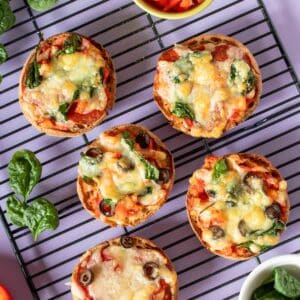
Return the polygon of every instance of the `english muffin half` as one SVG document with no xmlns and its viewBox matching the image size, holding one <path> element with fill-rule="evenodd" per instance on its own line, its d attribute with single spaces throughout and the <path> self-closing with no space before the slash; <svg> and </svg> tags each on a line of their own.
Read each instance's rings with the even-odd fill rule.
<svg viewBox="0 0 300 300">
<path fill-rule="evenodd" d="M 76 33 L 67 32 L 56 35 L 40 42 L 30 55 L 25 64 L 21 73 L 19 88 L 19 101 L 22 111 L 29 122 L 39 130 L 49 135 L 69 137 L 80 135 L 90 130 L 100 123 L 106 117 L 108 109 L 112 109 L 115 101 L 116 85 L 116 75 L 112 61 L 107 51 L 99 44 L 86 37 Z"/>
<path fill-rule="evenodd" d="M 81 257 L 72 274 L 71 289 L 72 296 L 74 300 L 96 299 L 111 300 L 129 299 L 138 300 L 146 299 L 159 300 L 174 300 L 178 299 L 178 285 L 176 272 L 170 260 L 164 252 L 154 244 L 148 240 L 135 236 L 127 236 L 107 241 L 89 250 Z"/>
<path fill-rule="evenodd" d="M 218 138 L 225 132 L 245 120 L 254 110 L 259 102 L 262 89 L 262 82 L 260 70 L 251 52 L 241 43 L 235 39 L 227 36 L 215 34 L 204 34 L 168 49 L 160 55 L 154 80 L 154 98 L 162 112 L 174 128 L 195 137 Z"/>
<path fill-rule="evenodd" d="M 100 134 L 99 138 L 89 145 L 82 155 L 79 163 L 77 185 L 77 189 L 80 200 L 87 211 L 96 218 L 101 220 L 107 224 L 112 226 L 121 225 L 136 225 L 142 222 L 152 215 L 164 204 L 173 185 L 175 171 L 172 157 L 166 146 L 162 143 L 160 139 L 144 127 L 130 124 L 114 127 Z"/>
<path fill-rule="evenodd" d="M 190 179 L 186 205 L 191 226 L 199 239 L 206 248 L 216 254 L 226 258 L 242 260 L 258 255 L 278 243 L 281 235 L 285 229 L 289 213 L 289 203 L 287 191 L 287 184 L 278 171 L 265 157 L 256 154 L 237 153 L 239 154 L 229 154 L 221 157 L 209 156 L 205 158 L 204 165 L 194 173 Z"/>
</svg>

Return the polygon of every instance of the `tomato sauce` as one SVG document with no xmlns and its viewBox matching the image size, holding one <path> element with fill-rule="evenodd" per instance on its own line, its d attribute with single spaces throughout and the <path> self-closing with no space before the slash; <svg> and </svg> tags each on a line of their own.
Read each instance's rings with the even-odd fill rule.
<svg viewBox="0 0 300 300">
<path fill-rule="evenodd" d="M 167 12 L 182 12 L 190 10 L 203 3 L 205 1 L 203 0 L 145 0 L 145 2 L 157 9 Z"/>
</svg>

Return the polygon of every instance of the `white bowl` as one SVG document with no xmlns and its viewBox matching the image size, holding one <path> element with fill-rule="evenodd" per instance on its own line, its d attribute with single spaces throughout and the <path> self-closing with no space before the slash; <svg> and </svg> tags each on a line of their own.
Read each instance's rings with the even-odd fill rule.
<svg viewBox="0 0 300 300">
<path fill-rule="evenodd" d="M 274 268 L 280 266 L 284 267 L 296 277 L 300 278 L 300 255 L 296 254 L 289 255 L 285 255 L 274 257 L 264 262 L 256 267 L 249 275 L 244 282 L 239 295 L 239 300 L 250 300 L 256 288 L 260 287 L 264 282 L 264 281 L 270 277 Z"/>
</svg>

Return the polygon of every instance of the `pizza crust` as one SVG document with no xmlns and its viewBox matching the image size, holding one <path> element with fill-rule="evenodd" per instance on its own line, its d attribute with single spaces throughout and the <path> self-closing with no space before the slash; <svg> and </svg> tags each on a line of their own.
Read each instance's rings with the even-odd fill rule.
<svg viewBox="0 0 300 300">
<path fill-rule="evenodd" d="M 88 196 L 88 190 L 90 190 L 90 186 L 79 176 L 77 178 L 77 192 L 80 200 L 83 206 L 94 218 L 99 219 L 103 222 L 110 226 L 122 225 L 123 226 L 133 226 L 137 225 L 141 223 L 147 219 L 160 209 L 167 199 L 168 195 L 171 190 L 173 186 L 175 174 L 175 169 L 174 162 L 172 156 L 167 147 L 160 139 L 146 128 L 139 125 L 127 124 L 113 127 L 106 131 L 115 131 L 113 130 L 122 131 L 125 129 L 136 131 L 143 131 L 147 133 L 155 142 L 158 146 L 162 148 L 167 155 L 170 163 L 170 177 L 169 181 L 165 185 L 166 195 L 159 201 L 154 205 L 148 206 L 149 208 L 145 211 L 139 211 L 139 217 L 128 219 L 128 223 L 117 223 L 114 217 L 107 217 L 102 214 L 98 214 L 93 211 L 89 207 L 93 206 L 93 204 Z M 98 147 L 97 139 L 86 148 L 85 152 L 89 149 L 93 147 Z"/>
<path fill-rule="evenodd" d="M 228 259 L 237 260 L 246 260 L 256 256 L 260 255 L 261 253 L 254 254 L 249 251 L 240 251 L 239 255 L 235 254 L 236 255 L 231 255 L 225 254 L 220 251 L 216 251 L 212 250 L 209 244 L 203 239 L 202 234 L 202 229 L 198 226 L 197 221 L 191 214 L 191 208 L 190 202 L 193 198 L 190 193 L 190 185 L 186 197 L 186 204 L 188 219 L 193 231 L 199 240 L 206 249 L 217 255 Z M 256 163 L 259 165 L 264 166 L 268 171 L 272 173 L 272 175 L 280 180 L 284 180 L 277 168 L 274 167 L 271 162 L 267 160 L 264 156 L 258 154 L 246 153 L 237 153 L 236 155 L 244 159 L 246 159 Z M 283 221 L 286 223 L 288 222 L 290 203 L 288 198 L 288 194 L 286 194 L 286 208 L 282 217 Z M 218 159 L 221 159 L 229 156 L 233 154 L 226 154 L 228 155 L 219 156 Z"/>
<path fill-rule="evenodd" d="M 227 125 L 224 130 L 223 133 L 233 128 L 248 118 L 256 108 L 259 103 L 262 92 L 262 78 L 260 70 L 258 65 L 255 59 L 250 51 L 247 47 L 237 40 L 231 37 L 219 34 L 204 34 L 188 40 L 182 43 L 182 45 L 191 48 L 195 47 L 203 42 L 211 41 L 214 42 L 227 42 L 232 45 L 236 46 L 241 49 L 242 49 L 245 54 L 247 54 L 250 60 L 252 69 L 255 76 L 257 80 L 256 85 L 256 92 L 250 107 L 248 107 L 242 119 L 234 124 L 227 123 Z M 183 119 L 179 118 L 172 114 L 169 110 L 169 104 L 167 100 L 162 98 L 158 93 L 159 79 L 159 75 L 157 71 L 156 72 L 154 79 L 153 91 L 154 99 L 159 108 L 164 115 L 168 120 L 171 126 L 175 129 L 181 131 L 186 134 L 191 135 L 195 137 L 213 137 L 205 134 L 200 136 L 196 136 L 192 134 L 190 129 L 189 129 L 184 126 Z M 158 60 L 159 62 L 165 51 L 160 56 Z"/>
<path fill-rule="evenodd" d="M 164 259 L 166 263 L 165 263 L 175 276 L 176 280 L 170 284 L 173 294 L 172 300 L 178 300 L 178 290 L 179 292 L 177 276 L 174 266 L 169 258 L 162 249 L 155 245 L 154 243 L 147 239 L 136 236 L 129 236 L 134 239 L 136 246 L 142 249 L 149 249 L 154 251 L 158 251 Z M 81 263 L 88 259 L 89 256 L 95 251 L 99 251 L 103 248 L 110 245 L 114 245 L 121 246 L 120 237 L 104 242 L 88 250 L 81 256 L 78 264 L 74 268 L 72 273 L 71 282 L 77 282 L 78 277 Z M 72 295 L 73 300 L 81 300 L 73 294 Z M 72 289 L 71 292 L 72 294 Z"/>
<path fill-rule="evenodd" d="M 104 48 L 98 43 L 89 38 L 78 33 L 75 34 L 79 35 L 83 39 L 87 40 L 98 49 L 101 53 L 103 58 L 108 66 L 110 75 L 109 80 L 106 84 L 110 92 L 109 100 L 103 113 L 101 117 L 92 124 L 77 129 L 76 132 L 58 130 L 58 129 L 45 128 L 41 127 L 32 115 L 30 111 L 30 108 L 24 100 L 23 95 L 22 86 L 28 71 L 29 65 L 33 60 L 36 50 L 36 48 L 33 50 L 25 62 L 24 66 L 21 72 L 19 83 L 19 103 L 22 111 L 26 119 L 39 131 L 51 136 L 66 137 L 72 137 L 84 134 L 94 128 L 101 123 L 108 113 L 107 110 L 111 110 L 114 106 L 116 95 L 116 74 L 112 59 L 106 49 Z M 73 33 L 71 32 L 65 32 L 49 37 L 46 41 L 50 42 L 61 36 L 67 36 Z M 44 41 L 40 42 L 43 43 Z"/>
</svg>

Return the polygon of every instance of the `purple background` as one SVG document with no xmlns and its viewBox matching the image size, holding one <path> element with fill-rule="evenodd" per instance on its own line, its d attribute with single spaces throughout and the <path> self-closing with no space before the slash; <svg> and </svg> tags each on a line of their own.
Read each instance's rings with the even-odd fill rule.
<svg viewBox="0 0 300 300">
<path fill-rule="evenodd" d="M 188 283 L 194 278 L 198 278 L 202 274 L 216 271 L 216 274 L 205 280 L 182 291 L 181 298 L 185 299 L 213 287 L 227 279 L 241 276 L 241 278 L 198 299 L 222 299 L 238 291 L 244 279 L 243 275 L 258 264 L 254 259 L 242 264 L 237 264 L 221 258 L 209 261 L 200 268 L 192 269 L 186 273 L 182 271 L 187 266 L 198 262 L 200 254 L 201 260 L 209 259 L 213 255 L 202 249 L 185 259 L 176 259 L 176 267 L 181 273 L 180 278 L 182 286 Z M 57 145 L 54 149 L 42 151 L 38 155 L 40 160 L 46 164 L 43 176 L 48 179 L 34 189 L 34 195 L 38 195 L 47 190 L 47 197 L 56 203 L 60 200 L 74 195 L 74 185 L 68 186 L 58 192 L 54 188 L 62 181 L 51 177 L 55 171 L 61 170 L 60 178 L 72 181 L 75 177 L 78 154 L 85 145 L 80 137 Z M 300 34 L 300 6 L 297 0 L 264 0 L 265 3 L 287 52 L 299 76 L 300 72 L 299 47 L 298 38 Z M 38 247 L 23 251 L 23 257 L 27 261 L 48 252 L 85 234 L 104 228 L 103 224 L 89 220 L 89 216 L 77 206 L 70 208 L 64 203 L 58 205 L 64 217 L 58 232 L 67 231 L 63 237 L 43 242 Z M 31 299 L 31 296 L 4 231 L 0 226 L 0 281 L 10 289 L 15 299 Z M 289 179 L 289 189 L 297 188 L 297 177 L 290 175 L 300 171 L 297 156 L 300 150 L 298 145 L 279 154 L 270 154 L 274 148 L 299 141 L 299 130 L 289 132 L 274 142 L 252 149 L 262 154 L 269 154 L 271 159 Z M 77 254 L 104 239 L 122 234 L 123 229 L 113 229 L 101 233 L 98 240 L 93 236 L 63 252 L 55 253 L 29 266 L 29 272 L 35 273 L 64 259 Z M 250 148 L 252 144 L 256 144 L 282 131 L 299 125 L 299 116 L 294 116 L 258 134 L 243 138 L 222 148 L 222 141 L 217 143 L 216 154 Z M 162 226 L 166 229 L 186 221 L 185 211 L 181 209 L 184 196 L 175 201 L 169 202 L 150 222 L 172 211 L 181 210 L 175 217 L 152 226 L 151 231 L 139 230 L 138 234 L 148 237 L 152 237 L 161 230 Z M 188 239 L 190 233 L 185 226 L 165 237 L 157 237 L 153 240 L 163 247 L 169 242 L 187 236 L 186 242 L 168 248 L 168 252 L 172 259 L 178 253 L 199 247 L 195 238 Z M 176 133 L 167 126 L 156 132 L 160 136 L 167 139 L 167 143 L 181 162 L 177 165 L 177 178 L 187 175 L 197 166 L 192 162 L 184 162 L 185 152 L 178 147 L 178 139 L 169 139 L 169 133 Z M 102 125 L 101 130 L 116 124 L 135 121 L 145 114 L 156 112 L 157 108 L 150 102 L 127 116 L 118 118 L 113 122 L 109 121 Z M 0 143 L 0 151 L 38 133 L 30 127 L 3 139 Z M 108 48 L 113 55 L 119 52 L 122 47 L 128 47 L 128 41 L 135 43 L 136 38 L 141 42 L 154 37 L 150 27 L 138 36 L 129 37 L 119 43 L 111 44 Z M 123 82 L 128 77 L 134 76 L 137 72 L 154 66 L 156 60 L 155 56 L 128 70 L 119 71 L 119 82 Z M 84 17 L 73 19 L 43 30 L 46 36 L 77 26 L 87 21 Z M 130 83 L 122 84 L 118 91 L 118 98 L 124 97 L 133 89 L 145 83 L 151 84 L 152 76 L 141 77 Z M 299 250 L 299 238 L 261 256 L 262 260 L 278 254 L 290 253 Z M 14 37 L 23 35 L 33 30 L 31 21 L 26 23 L 0 37 L 0 42 L 7 43 Z M 151 100 L 151 88 L 131 98 L 132 102 L 124 101 L 117 103 L 112 115 L 138 103 L 139 97 Z M 64 265 L 49 272 L 49 276 L 36 276 L 35 281 L 37 288 L 66 274 Z M 184 28 L 163 38 L 165 46 L 197 33 L 196 28 L 192 27 L 187 32 Z M 27 124 L 22 115 L 17 115 L 12 121 L 4 123 L 0 128 L 1 136 Z M 1 74 L 6 74 L 21 66 L 29 52 L 24 51 L 24 55 L 22 54 L 0 67 Z M 6 48 L 13 54 L 36 44 L 36 35 L 29 35 L 28 39 L 10 45 Z M 286 90 L 279 95 L 268 97 L 262 102 L 258 111 L 268 108 L 272 101 L 289 98 L 297 93 L 292 89 Z M 63 284 L 68 278 L 40 291 L 41 299 L 46 299 L 66 289 Z M 290 75 L 284 74 L 265 82 L 264 91 L 268 92 L 288 82 Z M 291 212 L 292 223 L 282 240 L 286 240 L 299 233 L 296 218 L 300 211 L 298 207 Z M 158 43 L 154 41 L 136 50 L 134 56 L 141 57 L 160 50 Z M 58 18 L 71 13 L 62 9 L 55 15 L 50 13 L 38 19 L 38 25 L 42 27 Z M 42 137 L 32 142 L 28 142 L 23 146 L 33 150 L 38 149 L 58 139 Z M 127 27 L 122 27 L 119 32 L 108 33 L 95 39 L 107 44 L 115 37 L 126 34 Z M 284 69 L 282 60 L 273 63 L 273 70 L 267 68 L 262 70 L 265 79 Z M 2 110 L 0 117 L 1 121 L 20 112 L 17 103 Z M 163 33 L 184 21 L 172 21 L 157 24 L 158 32 Z M 0 87 L 1 91 L 17 83 L 18 73 L 6 77 Z M 278 56 L 275 49 L 257 57 L 261 65 Z M 133 53 L 114 58 L 119 70 L 132 59 Z M 8 102 L 16 97 L 16 89 L 0 94 L 0 104 Z M 159 115 L 142 123 L 150 128 L 163 122 L 163 118 Z M 32 244 L 29 234 L 18 238 L 18 245 L 21 249 Z M 0 166 L 5 165 L 17 147 L 0 156 Z M 217 23 L 236 14 L 235 10 L 227 9 L 220 15 Z M 78 10 L 78 6 L 84 6 L 97 1 L 76 1 L 68 10 Z M 204 31 L 215 23 L 211 18 L 206 18 L 199 31 Z M 229 33 L 238 29 L 227 25 L 214 30 L 223 33 Z M 247 0 L 240 4 L 242 10 L 246 7 L 256 6 L 256 0 Z M 253 23 L 260 18 L 256 11 L 243 21 Z M 110 0 L 110 4 L 105 5 L 105 12 L 117 7 L 118 0 Z M 251 119 L 241 126 L 247 126 L 264 118 L 264 112 L 259 116 Z M 181 192 L 186 186 L 186 181 L 176 185 L 172 194 Z M 249 36 L 262 34 L 266 27 L 264 22 L 254 33 L 248 32 Z M 146 20 L 142 15 L 138 22 L 128 25 L 139 29 Z M 104 24 L 111 26 L 123 19 L 107 18 Z M 21 10 L 16 13 L 19 22 L 29 17 Z M 89 141 L 95 138 L 99 132 L 99 127 L 88 134 Z M 130 5 L 128 14 L 141 13 L 140 9 Z M 66 216 L 70 211 L 77 230 L 70 230 L 71 219 Z M 1 187 L 1 196 L 10 192 L 5 182 Z M 92 34 L 94 29 L 87 26 L 81 32 L 87 35 Z M 215 0 L 209 11 L 219 7 L 223 1 Z M 299 194 L 293 193 L 291 199 L 294 204 L 299 202 Z M 191 142 L 190 138 L 180 136 L 181 144 Z M 59 152 L 68 153 L 59 160 L 53 159 Z M 23 1 L 13 0 L 13 7 L 17 9 Z M 0 182 L 5 181 L 8 175 L 2 170 Z M 231 268 L 218 274 L 218 270 L 232 264 Z M 235 35 L 243 41 L 249 39 L 247 35 Z M 77 258 L 65 267 L 70 270 Z M 46 233 L 41 240 L 53 235 L 53 233 Z M 256 45 L 249 45 L 250 49 L 255 52 Z M 0 206 L 4 208 L 5 201 L 0 199 Z M 272 42 L 267 39 L 263 42 L 266 46 Z M 294 162 L 289 166 L 286 162 L 290 159 Z M 122 0 L 120 5 L 130 2 Z M 202 158 L 196 162 L 199 166 Z M 192 145 L 188 150 L 194 150 Z M 75 147 L 78 151 L 72 152 Z M 69 164 L 74 164 L 71 169 Z M 68 295 L 63 298 L 69 299 Z"/>
</svg>

